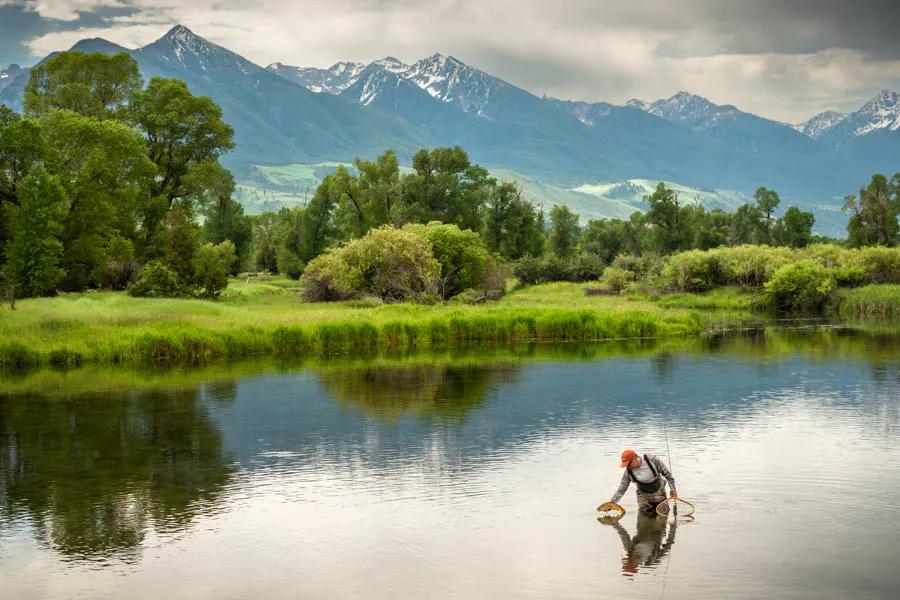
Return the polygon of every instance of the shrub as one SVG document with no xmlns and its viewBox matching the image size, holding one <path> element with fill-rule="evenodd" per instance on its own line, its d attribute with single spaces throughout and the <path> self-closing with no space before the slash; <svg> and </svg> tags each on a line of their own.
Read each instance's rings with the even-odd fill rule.
<svg viewBox="0 0 900 600">
<path fill-rule="evenodd" d="M 769 292 L 774 306 L 779 310 L 791 312 L 821 312 L 830 306 L 833 301 L 836 284 L 833 274 L 821 264 L 810 259 L 804 259 L 785 265 L 779 268 L 765 285 L 765 290 Z"/>
<path fill-rule="evenodd" d="M 661 272 L 663 265 L 663 261 L 658 257 L 654 255 L 643 256 L 621 255 L 615 258 L 610 266 L 621 270 L 628 271 L 634 274 L 636 279 L 642 279 L 656 276 Z"/>
<path fill-rule="evenodd" d="M 580 282 L 590 281 L 598 279 L 604 273 L 605 264 L 604 260 L 598 255 L 589 253 L 582 253 L 574 259 L 571 271 L 572 280 Z"/>
<path fill-rule="evenodd" d="M 611 293 L 619 294 L 625 290 L 631 283 L 635 281 L 636 276 L 634 272 L 613 266 L 605 268 L 602 276 L 601 281 Z"/>
<path fill-rule="evenodd" d="M 359 293 L 354 289 L 359 286 L 351 282 L 351 276 L 349 267 L 338 254 L 340 250 L 332 250 L 310 261 L 302 276 L 303 287 L 302 294 L 303 298 L 310 302 L 321 302 L 345 300 L 356 297 Z"/>
<path fill-rule="evenodd" d="M 129 295 L 137 297 L 178 297 L 183 295 L 183 289 L 175 272 L 159 261 L 151 261 L 143 266 L 139 272 L 135 281 L 128 288 Z"/>
<path fill-rule="evenodd" d="M 541 281 L 547 282 L 570 281 L 573 279 L 573 271 L 571 262 L 566 259 L 553 255 L 545 258 L 541 264 Z"/>
<path fill-rule="evenodd" d="M 900 248 L 868 247 L 858 251 L 859 263 L 864 270 L 866 283 L 877 284 L 900 283 Z"/>
<path fill-rule="evenodd" d="M 528 256 L 520 259 L 514 264 L 513 273 L 519 280 L 523 284 L 529 285 L 539 283 L 542 276 L 542 264 L 540 259 L 532 256 Z"/>
<path fill-rule="evenodd" d="M 234 244 L 227 240 L 217 245 L 208 242 L 197 249 L 192 263 L 194 274 L 193 280 L 194 292 L 197 296 L 208 299 L 216 299 L 227 286 L 229 266 L 235 261 Z"/>
<path fill-rule="evenodd" d="M 762 287 L 780 267 L 794 260 L 794 254 L 790 249 L 782 248 L 773 248 L 766 246 L 743 245 L 731 248 L 721 248 L 711 251 L 717 254 L 723 283 L 729 285 L 737 285 L 755 287 Z"/>
<path fill-rule="evenodd" d="M 463 290 L 480 286 L 483 282 L 488 254 L 487 250 L 480 236 L 471 230 L 461 230 L 457 225 L 432 222 L 426 225 L 417 224 L 407 225 L 404 229 L 415 233 L 429 242 L 433 256 L 440 265 L 440 294 L 444 299 L 454 296 Z"/>
<path fill-rule="evenodd" d="M 413 299 L 423 301 L 433 300 L 437 294 L 440 265 L 434 257 L 428 242 L 411 230 L 399 230 L 389 226 L 370 230 L 363 238 L 351 241 L 341 247 L 318 257 L 309 263 L 301 279 L 305 286 L 303 296 L 309 300 L 336 300 L 352 298 L 365 294 L 374 295 L 385 301 Z"/>
<path fill-rule="evenodd" d="M 661 283 L 665 288 L 683 292 L 700 292 L 708 290 L 723 283 L 719 261 L 719 253 L 712 251 L 693 250 L 672 255 L 661 272 Z"/>
</svg>

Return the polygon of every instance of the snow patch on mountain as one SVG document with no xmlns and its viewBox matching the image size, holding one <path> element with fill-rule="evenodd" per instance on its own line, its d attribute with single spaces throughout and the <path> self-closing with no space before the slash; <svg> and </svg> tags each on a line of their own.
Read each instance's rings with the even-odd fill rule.
<svg viewBox="0 0 900 600">
<path fill-rule="evenodd" d="M 855 112 L 848 116 L 847 120 L 851 127 L 851 133 L 855 136 L 861 136 L 880 130 L 897 131 L 900 127 L 900 93 L 888 90 L 882 90 L 878 95 Z"/>
<path fill-rule="evenodd" d="M 735 119 L 742 112 L 732 105 L 717 105 L 705 98 L 685 91 L 679 91 L 671 97 L 650 102 L 637 99 L 628 100 L 626 107 L 644 111 L 667 120 L 684 125 L 696 131 L 702 131 L 712 129 L 719 125 L 722 121 Z"/>
<path fill-rule="evenodd" d="M 362 76 L 370 77 L 373 85 L 377 80 L 384 84 L 397 85 L 391 78 L 375 79 L 374 71 L 378 70 L 397 76 L 417 87 L 439 101 L 453 104 L 465 112 L 481 114 L 499 88 L 506 84 L 500 80 L 465 64 L 453 57 L 440 54 L 435 54 L 411 64 L 407 64 L 394 57 L 386 57 L 368 64 L 340 62 L 326 69 L 296 67 L 275 63 L 266 68 L 313 91 L 339 94 L 356 84 Z M 373 91 L 367 97 L 371 100 Z"/>
<path fill-rule="evenodd" d="M 835 111 L 826 111 L 816 115 L 807 121 L 800 123 L 790 125 L 795 129 L 813 139 L 817 139 L 824 133 L 845 119 L 848 115 Z"/>
<path fill-rule="evenodd" d="M 138 51 L 165 63 L 178 64 L 182 67 L 192 69 L 199 69 L 203 71 L 218 71 L 236 69 L 245 75 L 259 71 L 260 67 L 238 55 L 197 35 L 182 25 L 176 25 L 160 39 Z"/>
</svg>

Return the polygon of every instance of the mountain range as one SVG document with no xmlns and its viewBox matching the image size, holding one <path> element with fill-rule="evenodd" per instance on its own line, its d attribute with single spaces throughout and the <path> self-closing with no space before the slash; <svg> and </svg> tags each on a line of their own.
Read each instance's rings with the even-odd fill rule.
<svg viewBox="0 0 900 600">
<path fill-rule="evenodd" d="M 657 101 L 632 100 L 622 105 L 564 100 L 536 95 L 447 55 L 436 54 L 408 64 L 390 56 L 370 63 L 339 62 L 328 68 L 297 67 L 276 62 L 264 68 L 177 25 L 153 44 L 131 50 L 99 38 L 79 41 L 72 49 L 108 53 L 125 52 L 133 56 L 146 79 L 155 75 L 184 79 L 195 93 L 209 95 L 222 106 L 225 117 L 235 129 L 236 147 L 226 161 L 239 175 L 255 165 L 349 161 L 356 157 L 370 158 L 391 147 L 403 161 L 421 147 L 460 144 L 476 162 L 498 169 L 507 169 L 567 189 L 593 183 L 638 179 L 668 180 L 703 189 L 724 189 L 749 194 L 761 184 L 779 190 L 785 202 L 813 209 L 825 230 L 842 231 L 847 217 L 839 212 L 839 198 L 861 186 L 874 171 L 892 174 L 900 169 L 900 94 L 885 90 L 850 115 L 827 111 L 801 124 L 786 124 L 684 92 Z M 0 101 L 20 110 L 29 70 L 13 65 L 0 72 Z"/>
</svg>

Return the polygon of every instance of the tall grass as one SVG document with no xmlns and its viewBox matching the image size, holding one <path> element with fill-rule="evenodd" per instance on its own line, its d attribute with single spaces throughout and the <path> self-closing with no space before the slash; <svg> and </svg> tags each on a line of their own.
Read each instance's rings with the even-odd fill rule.
<svg viewBox="0 0 900 600">
<path fill-rule="evenodd" d="M 74 366 L 85 364 L 152 364 L 156 363 L 201 364 L 216 360 L 268 354 L 280 356 L 315 356 L 428 347 L 457 347 L 475 344 L 497 345 L 529 341 L 579 341 L 618 338 L 645 338 L 693 334 L 704 330 L 704 321 L 696 311 L 666 311 L 647 303 L 630 303 L 622 299 L 586 299 L 580 286 L 521 291 L 500 302 L 478 306 L 458 305 L 428 306 L 412 304 L 369 306 L 345 303 L 307 304 L 280 289 L 267 294 L 254 287 L 251 293 L 218 302 L 181 299 L 143 299 L 112 292 L 72 295 L 21 301 L 16 311 L 0 310 L 0 365 L 10 368 L 41 365 Z"/>
<path fill-rule="evenodd" d="M 842 317 L 850 319 L 858 318 L 862 319 L 891 320 L 900 319 L 900 285 L 870 285 L 863 287 L 841 291 L 838 307 L 839 313 Z"/>
</svg>

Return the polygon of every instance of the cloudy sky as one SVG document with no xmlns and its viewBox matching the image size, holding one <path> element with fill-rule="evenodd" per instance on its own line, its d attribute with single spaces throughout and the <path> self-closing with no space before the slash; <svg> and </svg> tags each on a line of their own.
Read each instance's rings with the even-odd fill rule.
<svg viewBox="0 0 900 600">
<path fill-rule="evenodd" d="M 390 55 L 409 61 L 438 52 L 449 54 L 533 92 L 564 98 L 621 103 L 630 98 L 657 99 L 683 89 L 775 119 L 797 122 L 825 109 L 852 110 L 883 88 L 900 89 L 900 0 L 515 0 L 253 0 L 0 0 L 0 63 L 32 64 L 51 51 L 65 49 L 84 37 L 103 37 L 128 47 L 138 47 L 156 39 L 177 23 L 262 65 L 277 61 L 302 66 L 327 66 L 339 60 L 368 61 Z"/>
</svg>

